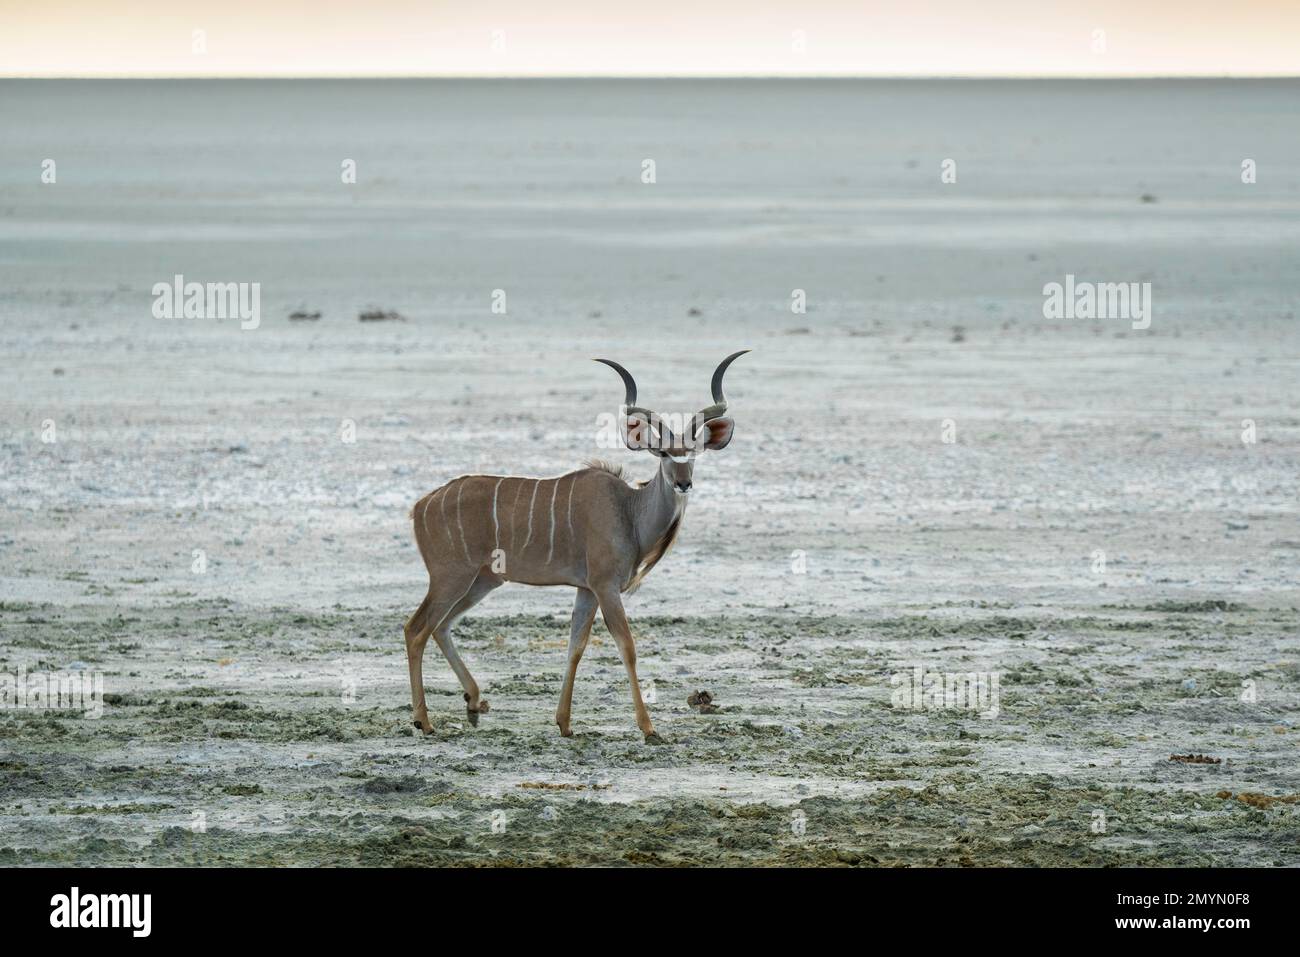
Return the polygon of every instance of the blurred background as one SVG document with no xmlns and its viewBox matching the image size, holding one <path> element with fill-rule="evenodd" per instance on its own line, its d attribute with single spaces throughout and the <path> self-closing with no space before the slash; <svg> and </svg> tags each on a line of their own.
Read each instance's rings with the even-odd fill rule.
<svg viewBox="0 0 1300 957">
<path fill-rule="evenodd" d="M 651 475 L 650 459 L 596 445 L 596 419 L 622 398 L 617 378 L 589 358 L 614 356 L 637 375 L 644 399 L 662 411 L 700 408 L 716 361 L 737 348 L 754 348 L 728 375 L 738 440 L 703 463 L 678 555 L 656 572 L 661 597 L 708 590 L 711 606 L 807 610 L 985 598 L 1090 604 L 1103 589 L 1295 592 L 1300 258 L 1300 86 L 1294 80 L 425 80 L 6 81 L 0 103 L 0 334 L 9 363 L 3 409 L 3 586 L 11 596 L 68 600 L 91 587 L 150 601 L 181 595 L 261 602 L 402 607 L 419 599 L 423 576 L 406 513 L 418 497 L 463 471 L 556 475 L 600 454 Z M 1043 287 L 1072 275 L 1083 281 L 1152 283 L 1151 328 L 1120 319 L 1044 319 Z M 192 282 L 260 282 L 262 321 L 154 318 L 152 286 L 179 273 Z M 568 594 L 506 588 L 493 605 L 565 609 Z M 366 310 L 397 311 L 402 321 L 359 322 Z M 208 575 L 190 574 L 192 550 L 209 555 Z M 793 553 L 806 555 L 808 575 L 791 574 Z M 44 159 L 56 161 L 56 183 L 41 182 Z M 1106 576 L 1091 570 L 1098 549 L 1108 557 Z"/>
<path fill-rule="evenodd" d="M 1206 0 L 994 0 L 931 0 L 923 4 L 899 0 L 768 0 L 764 2 L 662 0 L 650 6 L 602 3 L 597 0 L 558 0 L 541 7 L 526 0 L 487 0 L 471 3 L 419 0 L 375 0 L 362 6 L 343 0 L 137 0 L 128 12 L 91 0 L 62 0 L 54 5 L 7 5 L 0 15 L 0 76 L 494 76 L 509 75 L 612 76 L 883 76 L 1295 76 L 1300 7 L 1289 0 L 1245 0 L 1229 5 Z"/>
</svg>

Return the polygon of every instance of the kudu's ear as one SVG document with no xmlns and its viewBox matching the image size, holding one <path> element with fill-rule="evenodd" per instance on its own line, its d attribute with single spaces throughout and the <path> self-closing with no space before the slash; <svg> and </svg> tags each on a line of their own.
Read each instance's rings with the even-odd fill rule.
<svg viewBox="0 0 1300 957">
<path fill-rule="evenodd" d="M 734 421 L 728 417 L 719 417 L 706 421 L 696 433 L 696 446 L 708 450 L 720 450 L 726 447 L 732 439 L 734 432 Z"/>
<path fill-rule="evenodd" d="M 640 413 L 633 413 L 625 417 L 623 435 L 626 446 L 633 451 L 655 451 L 660 447 L 659 434 L 648 417 Z"/>
</svg>

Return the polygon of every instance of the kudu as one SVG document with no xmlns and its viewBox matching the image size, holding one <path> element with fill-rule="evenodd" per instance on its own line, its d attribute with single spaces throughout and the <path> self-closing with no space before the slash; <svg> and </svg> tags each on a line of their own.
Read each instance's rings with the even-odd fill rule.
<svg viewBox="0 0 1300 957">
<path fill-rule="evenodd" d="M 490 707 L 452 642 L 451 629 L 458 618 L 506 581 L 535 585 L 568 585 L 577 589 L 567 653 L 567 668 L 555 719 L 563 736 L 571 736 L 570 713 L 576 671 L 599 608 L 614 639 L 630 680 L 637 724 L 648 743 L 661 743 L 643 700 L 637 676 L 634 641 L 620 596 L 635 589 L 673 544 L 683 517 L 697 451 L 725 449 L 733 436 L 734 423 L 728 416 L 722 378 L 730 364 L 748 349 L 726 357 L 715 370 L 710 384 L 714 403 L 690 417 L 682 435 L 675 434 L 655 412 L 636 405 L 637 389 L 633 377 L 616 361 L 597 359 L 620 374 L 626 390 L 619 431 L 628 448 L 649 451 L 661 459 L 655 477 L 633 488 L 622 477 L 621 471 L 601 463 L 552 479 L 475 475 L 459 477 L 420 499 L 412 510 L 415 538 L 430 577 L 427 596 L 404 626 L 415 726 L 431 734 L 422 676 L 423 654 L 431 633 L 463 687 L 469 721 L 473 726 Z"/>
</svg>

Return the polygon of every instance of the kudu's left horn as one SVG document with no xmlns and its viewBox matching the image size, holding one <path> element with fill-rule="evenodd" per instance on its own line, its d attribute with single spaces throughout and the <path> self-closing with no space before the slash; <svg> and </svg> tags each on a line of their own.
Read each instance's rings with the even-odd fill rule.
<svg viewBox="0 0 1300 957">
<path fill-rule="evenodd" d="M 695 430 L 697 431 L 704 423 L 725 413 L 727 409 L 727 402 L 723 388 L 723 378 L 730 364 L 738 358 L 752 350 L 747 349 L 736 352 L 728 356 L 718 365 L 713 374 L 711 382 L 711 391 L 714 403 L 695 414 Z"/>
</svg>

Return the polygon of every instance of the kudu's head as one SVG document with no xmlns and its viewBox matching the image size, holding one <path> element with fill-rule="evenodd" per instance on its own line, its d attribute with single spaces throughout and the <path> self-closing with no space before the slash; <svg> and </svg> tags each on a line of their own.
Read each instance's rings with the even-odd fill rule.
<svg viewBox="0 0 1300 957">
<path fill-rule="evenodd" d="M 636 405 L 637 387 L 632 375 L 618 363 L 607 359 L 595 359 L 617 371 L 626 386 L 621 429 L 627 448 L 648 451 L 660 458 L 660 469 L 666 483 L 678 494 L 687 494 L 691 490 L 695 454 L 705 450 L 721 450 L 730 443 L 734 429 L 734 421 L 725 415 L 727 403 L 723 387 L 723 378 L 728 367 L 736 359 L 751 350 L 741 350 L 725 358 L 717 367 L 711 381 L 713 404 L 689 416 L 663 416 L 649 409 Z"/>
</svg>

